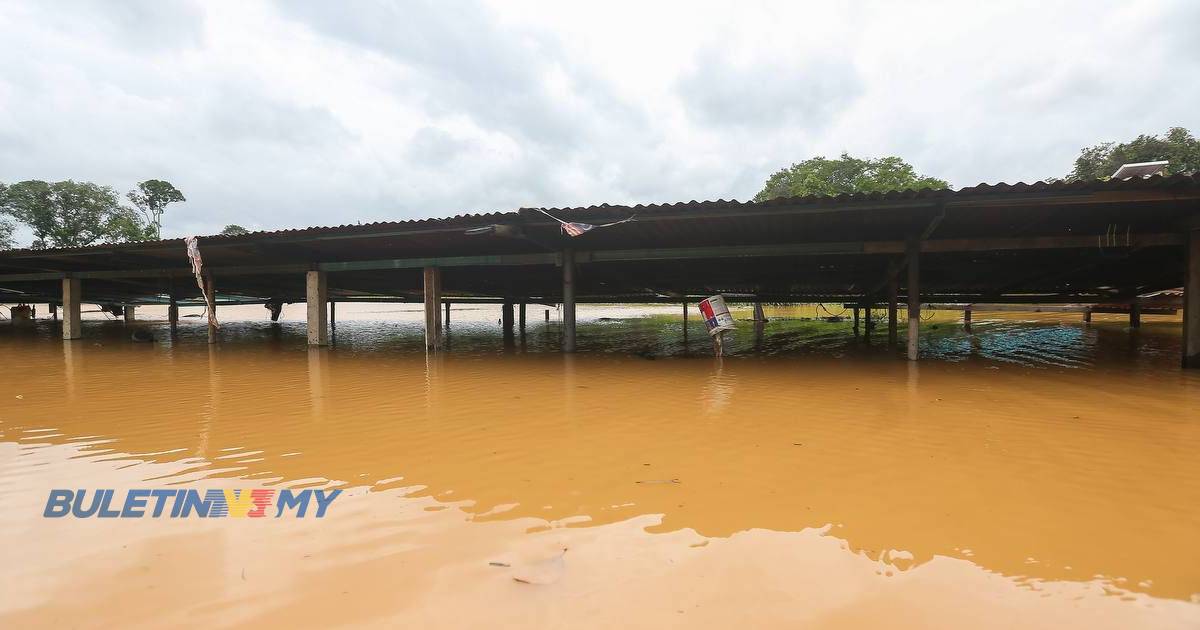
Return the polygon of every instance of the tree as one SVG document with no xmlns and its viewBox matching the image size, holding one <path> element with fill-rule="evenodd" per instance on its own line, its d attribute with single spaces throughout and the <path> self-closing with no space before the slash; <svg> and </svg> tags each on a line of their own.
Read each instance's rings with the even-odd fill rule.
<svg viewBox="0 0 1200 630">
<path fill-rule="evenodd" d="M 1082 150 L 1074 165 L 1074 169 L 1066 176 L 1069 181 L 1104 179 L 1110 177 L 1122 164 L 1166 160 L 1170 161 L 1166 171 L 1169 174 L 1192 173 L 1200 170 L 1200 142 L 1187 129 L 1180 127 L 1171 127 L 1164 137 L 1143 134 L 1131 141 L 1119 144 L 1111 142 L 1101 143 Z"/>
<path fill-rule="evenodd" d="M 235 236 L 249 234 L 249 230 L 239 225 L 231 224 L 224 227 L 222 231 L 218 234 L 225 236 Z"/>
<path fill-rule="evenodd" d="M 13 248 L 15 244 L 13 237 L 16 226 L 9 220 L 0 215 L 0 250 Z M 4 207 L 3 202 L 7 186 L 0 182 L 0 212 L 2 212 Z"/>
<path fill-rule="evenodd" d="M 88 182 L 63 181 L 51 183 L 38 180 L 27 180 L 8 186 L 0 200 L 0 208 L 32 229 L 35 239 L 33 243 L 34 248 L 87 246 L 99 242 L 114 242 L 146 239 L 146 227 L 132 210 L 121 206 L 116 192 L 111 188 Z"/>
<path fill-rule="evenodd" d="M 145 217 L 148 237 L 156 240 L 161 238 L 161 217 L 167 205 L 174 202 L 182 202 L 187 201 L 182 193 L 171 184 L 163 180 L 152 179 L 138 183 L 138 190 L 130 191 L 127 196 L 141 214 Z"/>
<path fill-rule="evenodd" d="M 923 188 L 944 189 L 949 187 L 948 182 L 936 178 L 918 175 L 912 166 L 898 157 L 890 156 L 877 159 L 859 159 L 843 153 L 839 159 L 832 160 L 818 156 L 783 169 L 770 176 L 761 191 L 754 197 L 754 201 L 763 201 L 779 197 L 814 195 L 833 195 L 845 193 L 882 192 L 905 189 L 919 189 Z"/>
</svg>

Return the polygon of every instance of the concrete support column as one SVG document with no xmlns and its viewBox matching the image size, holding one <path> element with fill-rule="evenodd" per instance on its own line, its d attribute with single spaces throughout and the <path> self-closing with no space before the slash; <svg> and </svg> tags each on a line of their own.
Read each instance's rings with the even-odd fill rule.
<svg viewBox="0 0 1200 630">
<path fill-rule="evenodd" d="M 898 296 L 898 280 L 893 277 L 888 284 L 888 343 L 889 347 L 895 347 L 898 341 L 897 326 Z"/>
<path fill-rule="evenodd" d="M 76 278 L 64 278 L 63 283 L 62 295 L 63 313 L 62 335 L 64 340 L 81 339 L 81 281 Z"/>
<path fill-rule="evenodd" d="M 972 318 L 972 309 L 971 305 L 966 305 L 964 309 L 963 318 L 964 330 L 967 332 L 971 332 Z"/>
<path fill-rule="evenodd" d="M 566 353 L 573 353 L 576 349 L 576 286 L 574 256 L 573 250 L 568 249 L 563 251 L 563 330 L 562 351 Z"/>
<path fill-rule="evenodd" d="M 1184 290 L 1183 337 L 1183 367 L 1192 368 L 1200 369 L 1200 230 L 1192 230 L 1189 236 Z"/>
<path fill-rule="evenodd" d="M 908 279 L 907 284 L 908 330 L 907 345 L 907 358 L 912 361 L 917 361 L 919 354 L 920 298 L 919 253 L 920 243 L 918 239 L 909 239 L 906 250 Z"/>
<path fill-rule="evenodd" d="M 441 315 L 441 275 L 440 268 L 434 267 L 425 267 L 423 271 L 424 304 L 425 324 L 425 333 L 427 352 L 438 352 L 441 348 L 441 334 L 442 330 Z"/>
<path fill-rule="evenodd" d="M 506 300 L 502 306 L 502 324 L 503 336 L 506 343 L 511 343 L 514 336 L 514 304 Z"/>
<path fill-rule="evenodd" d="M 206 313 L 213 315 L 208 319 L 207 330 L 208 344 L 215 344 L 217 340 L 217 327 L 212 323 L 215 318 L 215 310 L 216 306 L 215 293 L 215 285 L 211 275 L 207 274 L 203 276 L 205 292 L 207 296 Z"/>
<path fill-rule="evenodd" d="M 1129 324 L 1131 328 L 1140 328 L 1141 321 L 1140 302 L 1136 297 L 1130 302 Z"/>
<path fill-rule="evenodd" d="M 327 309 L 328 297 L 327 276 L 326 272 L 313 270 L 306 273 L 307 340 L 309 346 L 329 346 L 328 313 Z"/>
<path fill-rule="evenodd" d="M 523 302 L 519 304 L 518 311 L 518 326 L 521 337 L 524 338 L 526 333 L 526 326 L 527 304 Z"/>
<path fill-rule="evenodd" d="M 685 348 L 687 343 L 688 337 L 688 303 L 686 299 L 682 303 L 683 325 L 683 337 Z"/>
<path fill-rule="evenodd" d="M 136 307 L 131 305 L 124 305 L 123 308 L 123 315 L 124 323 L 128 324 L 136 321 Z"/>
</svg>

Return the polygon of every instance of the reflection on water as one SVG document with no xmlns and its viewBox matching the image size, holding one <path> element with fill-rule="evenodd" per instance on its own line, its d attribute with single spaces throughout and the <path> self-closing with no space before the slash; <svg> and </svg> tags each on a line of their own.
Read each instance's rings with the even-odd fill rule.
<svg viewBox="0 0 1200 630">
<path fill-rule="evenodd" d="M 1031 321 L 977 313 L 970 335 L 948 319 L 927 322 L 920 366 L 893 357 L 882 326 L 868 344 L 845 324 L 775 318 L 759 332 L 747 323 L 717 361 L 698 321 L 685 338 L 677 315 L 584 319 L 578 356 L 558 355 L 558 327 L 533 309 L 525 339 L 507 349 L 490 314 L 453 318 L 451 353 L 426 357 L 419 321 L 339 320 L 336 348 L 308 349 L 300 322 L 225 322 L 220 345 L 204 344 L 204 327 L 186 320 L 177 339 L 135 344 L 120 322 L 87 321 L 83 341 L 62 344 L 47 321 L 34 330 L 0 332 L 7 373 L 0 383 L 0 488 L 9 499 L 0 526 L 14 559 L 0 573 L 24 583 L 22 598 L 0 596 L 0 621 L 42 619 L 67 589 L 124 594 L 108 577 L 58 574 L 62 561 L 97 567 L 126 544 L 148 553 L 137 565 L 197 583 L 194 595 L 241 612 L 246 622 L 350 582 L 359 593 L 373 592 L 375 582 L 455 574 L 457 597 L 521 596 L 492 590 L 486 554 L 547 552 L 539 535 L 570 547 L 569 565 L 614 578 L 602 587 L 575 571 L 565 590 L 637 599 L 620 577 L 629 565 L 658 578 L 637 587 L 679 607 L 677 586 L 699 578 L 664 574 L 650 559 L 753 582 L 769 575 L 845 597 L 818 625 L 858 625 L 848 611 L 869 611 L 892 598 L 939 608 L 956 586 L 991 595 L 970 600 L 980 615 L 1000 601 L 1069 623 L 1194 624 L 1200 617 L 1200 375 L 1178 370 L 1178 323 L 1152 322 L 1132 333 L 1118 322 Z M 238 483 L 339 487 L 348 492 L 341 511 L 322 524 L 289 522 L 286 537 L 250 527 L 172 522 L 44 521 L 39 514 L 49 488 Z M 250 587 L 230 567 L 276 553 L 285 565 L 324 551 L 300 580 L 290 574 Z M 440 599 L 432 591 L 360 601 L 361 621 L 380 620 Z M 799 591 L 757 620 L 788 625 L 815 593 Z M 163 545 L 208 551 L 228 560 L 185 564 L 155 560 Z M 744 611 L 768 595 L 734 590 L 723 594 Z M 533 625 L 577 625 L 583 607 Z M 229 589 L 273 587 L 265 599 L 232 596 Z M 1056 613 L 1037 608 L 1045 597 L 1065 603 Z M 912 575 L 884 592 L 874 581 Z M 948 616 L 913 625 L 954 625 Z M 288 555 L 301 540 L 310 555 Z M 165 332 L 161 321 L 138 324 Z"/>
</svg>

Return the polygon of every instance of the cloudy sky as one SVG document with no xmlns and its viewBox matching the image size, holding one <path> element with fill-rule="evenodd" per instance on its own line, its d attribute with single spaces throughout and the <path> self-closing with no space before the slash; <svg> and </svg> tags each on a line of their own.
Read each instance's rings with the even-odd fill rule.
<svg viewBox="0 0 1200 630">
<path fill-rule="evenodd" d="M 0 181 L 77 179 L 128 189 L 143 178 L 169 179 L 189 197 L 165 216 L 164 236 L 215 232 L 229 222 L 260 229 L 459 214 L 521 207 L 750 198 L 774 169 L 816 155 L 903 156 L 923 173 L 944 178 L 956 186 L 1064 175 L 1081 147 L 1182 125 L 1200 133 L 1200 2 L 912 3 L 600 2 L 247 2 L 0 0 Z"/>
</svg>

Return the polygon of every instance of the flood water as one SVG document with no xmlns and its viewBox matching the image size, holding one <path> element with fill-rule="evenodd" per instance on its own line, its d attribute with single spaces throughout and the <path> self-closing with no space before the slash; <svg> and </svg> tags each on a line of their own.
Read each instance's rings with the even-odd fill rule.
<svg viewBox="0 0 1200 630">
<path fill-rule="evenodd" d="M 0 320 L 0 537 L 0 627 L 227 626 L 532 627 L 865 627 L 1198 628 L 1200 617 L 1200 373 L 1181 371 L 1179 318 L 1144 317 L 1141 330 L 1130 331 L 1124 318 L 978 313 L 969 333 L 948 313 L 923 323 L 922 362 L 905 362 L 879 328 L 867 344 L 846 323 L 811 321 L 813 308 L 771 309 L 761 332 L 743 320 L 723 359 L 717 361 L 694 309 L 686 343 L 677 307 L 582 307 L 578 355 L 559 355 L 557 312 L 530 306 L 528 332 L 507 345 L 497 325 L 498 306 L 454 307 L 447 354 L 426 358 L 417 305 L 338 305 L 335 347 L 309 351 L 299 304 L 272 326 L 261 307 L 229 307 L 217 345 L 208 346 L 200 319 L 184 318 L 174 341 L 154 308 L 139 314 L 158 342 L 133 342 L 128 325 L 90 314 L 81 340 L 64 344 L 49 320 L 20 328 Z M 342 488 L 324 518 L 44 518 L 48 493 L 54 488 L 273 488 Z"/>
</svg>

